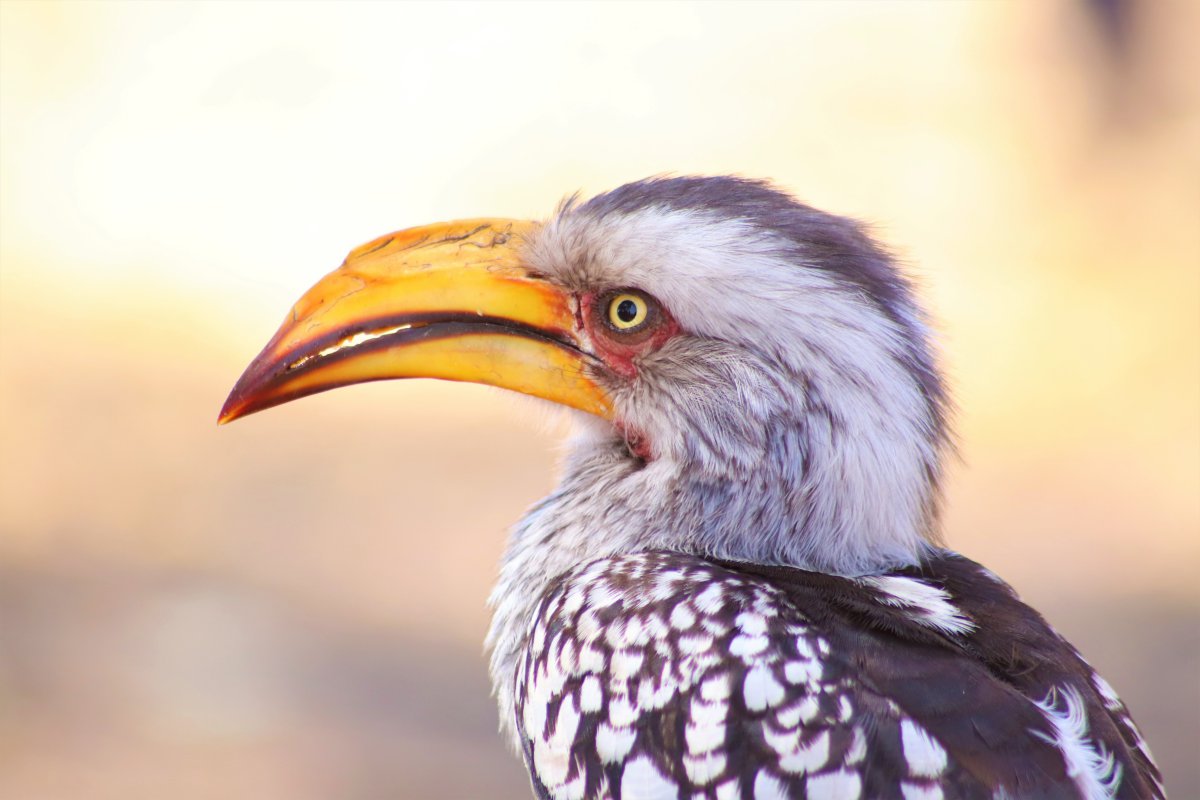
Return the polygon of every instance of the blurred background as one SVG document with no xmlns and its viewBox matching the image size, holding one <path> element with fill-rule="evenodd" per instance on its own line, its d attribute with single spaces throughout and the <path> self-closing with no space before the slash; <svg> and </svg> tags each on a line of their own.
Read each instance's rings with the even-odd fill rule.
<svg viewBox="0 0 1200 800">
<path fill-rule="evenodd" d="M 508 525 L 552 485 L 560 428 L 494 389 L 429 382 L 370 384 L 308 399 L 218 430 L 214 421 L 225 394 L 301 292 L 359 243 L 397 228 L 468 216 L 546 217 L 566 192 L 595 193 L 655 173 L 735 173 L 772 179 L 810 204 L 870 221 L 922 281 L 960 404 L 961 459 L 947 488 L 948 541 L 1006 577 L 1107 675 L 1135 711 L 1177 798 L 1200 797 L 1200 90 L 1200 4 L 1078 1 L 632 4 L 0 3 L 0 10 L 0 796 L 8 798 L 465 798 L 529 796 L 523 769 L 499 741 L 482 652 L 487 596 Z"/>
</svg>

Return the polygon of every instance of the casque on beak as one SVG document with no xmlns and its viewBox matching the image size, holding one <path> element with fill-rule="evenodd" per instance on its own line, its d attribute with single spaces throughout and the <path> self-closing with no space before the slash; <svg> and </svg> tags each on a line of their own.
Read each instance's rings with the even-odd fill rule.
<svg viewBox="0 0 1200 800">
<path fill-rule="evenodd" d="M 583 349 L 577 335 L 572 296 L 560 288 L 527 272 L 520 264 L 518 249 L 521 238 L 535 228 L 535 223 L 500 219 L 471 219 L 410 229 L 387 235 L 354 250 L 339 268 L 322 279 L 298 301 L 279 330 L 238 380 L 219 414 L 219 424 L 305 396 L 358 382 L 421 377 L 481 383 L 514 390 L 605 417 L 611 413 L 607 394 L 588 375 L 588 366 L 597 360 Z"/>
</svg>

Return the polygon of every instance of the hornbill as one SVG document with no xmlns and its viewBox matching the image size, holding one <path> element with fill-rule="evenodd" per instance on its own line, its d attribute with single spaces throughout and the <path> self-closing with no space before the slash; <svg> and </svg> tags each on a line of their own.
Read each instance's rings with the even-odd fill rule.
<svg viewBox="0 0 1200 800">
<path fill-rule="evenodd" d="M 1107 682 L 996 574 L 940 545 L 937 516 L 942 463 L 948 448 L 948 401 L 924 314 L 892 257 L 855 222 L 804 205 L 766 183 L 732 177 L 670 177 L 634 182 L 584 202 L 571 197 L 545 222 L 475 219 L 404 230 L 362 245 L 298 301 L 277 333 L 239 379 L 219 416 L 222 422 L 330 388 L 379 379 L 425 377 L 493 384 L 570 407 L 576 422 L 557 488 L 516 523 L 492 597 L 491 673 L 503 731 L 524 757 L 537 798 L 639 800 L 677 798 L 1163 798 L 1160 775 L 1131 716 Z"/>
</svg>

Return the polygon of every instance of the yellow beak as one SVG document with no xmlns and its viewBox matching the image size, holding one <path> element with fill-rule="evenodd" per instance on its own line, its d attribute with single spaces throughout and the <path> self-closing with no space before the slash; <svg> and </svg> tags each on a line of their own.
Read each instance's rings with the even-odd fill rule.
<svg viewBox="0 0 1200 800">
<path fill-rule="evenodd" d="M 241 376 L 219 414 L 219 424 L 304 396 L 355 383 L 387 379 L 425 377 L 487 384 L 526 393 L 607 418 L 611 410 L 607 394 L 588 376 L 589 366 L 599 363 L 582 349 L 577 336 L 572 296 L 521 268 L 517 251 L 522 237 L 534 228 L 534 222 L 479 218 L 410 229 L 379 238 L 351 252 L 342 266 L 322 279 L 298 301 L 277 333 Z"/>
</svg>

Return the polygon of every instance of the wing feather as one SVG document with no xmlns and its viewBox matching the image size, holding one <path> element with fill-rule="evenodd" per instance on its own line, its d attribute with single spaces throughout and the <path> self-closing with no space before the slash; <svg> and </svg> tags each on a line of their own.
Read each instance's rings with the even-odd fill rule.
<svg viewBox="0 0 1200 800">
<path fill-rule="evenodd" d="M 673 553 L 651 552 L 598 560 L 556 580 L 539 604 L 515 687 L 517 722 L 538 796 L 562 800 L 654 798 L 931 798 L 1112 796 L 1121 798 L 1161 796 L 1157 774 L 1124 707 L 1070 646 L 1003 584 L 972 562 L 947 552 L 919 568 L 872 579 L 848 579 L 791 569 L 719 562 Z M 1078 701 L 1074 727 L 1064 728 L 1044 706 L 1054 692 L 1070 692 Z M 1078 774 L 1077 764 L 1109 764 L 1122 774 L 1089 783 Z M 1071 731 L 1089 762 L 1064 759 L 1063 730 Z"/>
</svg>

